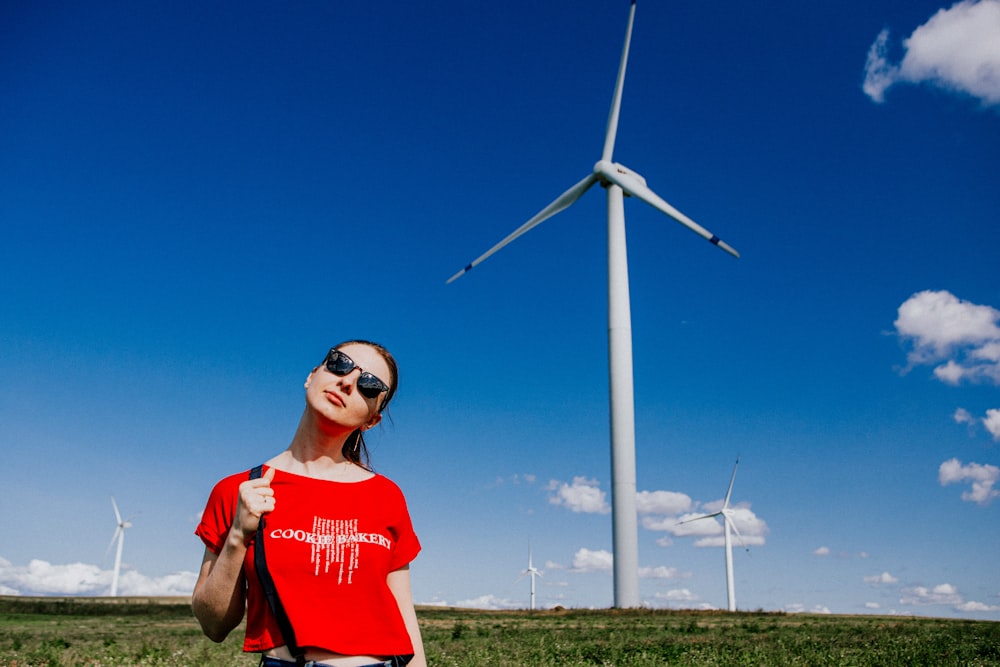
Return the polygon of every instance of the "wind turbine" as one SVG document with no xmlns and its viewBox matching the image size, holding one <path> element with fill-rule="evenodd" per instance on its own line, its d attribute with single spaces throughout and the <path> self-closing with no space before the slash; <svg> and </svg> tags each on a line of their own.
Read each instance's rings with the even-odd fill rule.
<svg viewBox="0 0 1000 667">
<path fill-rule="evenodd" d="M 115 515 L 116 523 L 116 528 L 108 548 L 117 540 L 116 554 L 110 591 L 110 596 L 116 596 L 117 592 L 120 570 L 123 548 L 124 533 L 126 529 L 132 527 L 132 523 L 127 520 L 123 520 L 115 500 L 112 495 L 111 500 Z"/>
<path fill-rule="evenodd" d="M 735 532 L 746 549 L 746 545 L 732 517 L 736 513 L 729 506 L 733 486 L 739 461 L 737 458 L 722 508 L 717 512 L 697 517 L 680 522 L 682 524 L 704 519 L 722 516 L 724 527 L 724 535 L 728 607 L 729 611 L 736 611 L 734 580 L 731 537 L 731 530 Z"/>
<path fill-rule="evenodd" d="M 533 566 L 532 559 L 532 552 L 529 547 L 529 557 L 528 568 L 524 570 L 515 582 L 520 581 L 525 576 L 530 576 L 530 610 L 535 610 L 535 576 L 539 577 L 543 576 L 542 572 Z"/>
<path fill-rule="evenodd" d="M 635 10 L 635 0 L 631 1 L 625 40 L 608 119 L 602 156 L 590 173 L 517 229 L 449 279 L 449 284 L 525 233 L 571 205 L 597 182 L 607 190 L 608 247 L 608 328 L 609 350 L 610 424 L 612 480 L 614 574 L 615 607 L 638 607 L 638 533 L 635 497 L 636 489 L 633 378 L 631 324 L 623 198 L 626 194 L 642 200 L 735 257 L 740 257 L 737 251 L 670 205 L 649 188 L 642 176 L 612 159 Z"/>
</svg>

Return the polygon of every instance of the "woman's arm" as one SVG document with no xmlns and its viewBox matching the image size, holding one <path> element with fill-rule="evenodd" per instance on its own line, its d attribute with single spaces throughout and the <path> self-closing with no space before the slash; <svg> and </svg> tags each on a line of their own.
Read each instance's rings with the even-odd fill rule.
<svg viewBox="0 0 1000 667">
<path fill-rule="evenodd" d="M 412 598 L 410 573 L 408 565 L 387 574 L 387 583 L 397 602 L 402 617 L 410 637 L 414 652 L 414 657 L 407 667 L 426 667 L 426 660 L 420 631 Z"/>
<path fill-rule="evenodd" d="M 216 642 L 222 642 L 234 628 L 242 621 L 245 611 L 245 580 L 241 565 L 247 549 L 243 546 L 241 556 L 238 548 L 229 544 L 231 540 L 227 540 L 227 544 L 219 555 L 206 548 L 202 564 L 192 597 L 192 609 L 206 636 Z"/>
<path fill-rule="evenodd" d="M 262 477 L 244 482 L 240 485 L 235 519 L 231 527 L 221 551 L 217 554 L 206 547 L 202 564 L 192 597 L 192 609 L 205 634 L 215 642 L 222 642 L 243 619 L 246 605 L 246 584 L 243 565 L 249 543 L 256 531 L 262 514 L 272 511 L 275 503 L 270 483 L 274 476 L 274 468 L 270 468 Z"/>
</svg>

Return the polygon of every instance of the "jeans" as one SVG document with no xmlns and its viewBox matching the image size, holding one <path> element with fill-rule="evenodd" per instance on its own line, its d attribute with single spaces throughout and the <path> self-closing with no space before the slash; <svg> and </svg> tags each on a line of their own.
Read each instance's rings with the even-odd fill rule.
<svg viewBox="0 0 1000 667">
<path fill-rule="evenodd" d="M 404 667 L 412 659 L 412 655 L 394 656 L 387 661 L 373 663 L 363 667 Z M 260 667 L 296 667 L 296 662 L 261 655 Z M 305 667 L 322 667 L 325 663 L 312 661 L 308 661 L 304 663 Z"/>
</svg>

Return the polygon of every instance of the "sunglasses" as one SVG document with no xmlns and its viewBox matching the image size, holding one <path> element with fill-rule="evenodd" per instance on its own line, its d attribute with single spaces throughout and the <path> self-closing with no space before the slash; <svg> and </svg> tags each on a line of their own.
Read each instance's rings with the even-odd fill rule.
<svg viewBox="0 0 1000 667">
<path fill-rule="evenodd" d="M 389 386 L 374 375 L 360 368 L 351 358 L 341 351 L 336 349 L 331 349 L 324 362 L 326 369 L 333 374 L 342 377 L 357 369 L 361 372 L 356 385 L 360 393 L 367 398 L 372 399 L 376 398 L 383 392 L 389 392 Z"/>
</svg>

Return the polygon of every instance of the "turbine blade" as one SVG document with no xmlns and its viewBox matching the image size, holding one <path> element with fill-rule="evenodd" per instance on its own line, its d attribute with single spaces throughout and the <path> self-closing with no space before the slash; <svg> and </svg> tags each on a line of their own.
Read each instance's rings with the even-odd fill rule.
<svg viewBox="0 0 1000 667">
<path fill-rule="evenodd" d="M 669 204 L 647 186 L 644 179 L 623 165 L 602 160 L 595 164 L 594 171 L 598 178 L 604 182 L 609 182 L 621 187 L 624 192 L 641 200 L 672 218 L 715 245 L 737 258 L 741 255 L 736 250 Z"/>
<path fill-rule="evenodd" d="M 116 524 L 120 525 L 122 522 L 121 513 L 120 515 L 119 509 L 113 496 L 111 498 L 116 520 Z"/>
<path fill-rule="evenodd" d="M 607 125 L 605 142 L 602 154 L 602 159 L 610 161 L 613 153 L 617 130 L 622 95 L 633 24 L 635 11 L 635 0 L 632 0 L 630 8 L 625 40 L 615 87 Z"/>
<path fill-rule="evenodd" d="M 566 191 L 524 224 L 450 278 L 446 282 L 450 284 L 499 250 L 544 221 L 572 205 L 578 199 L 598 180 L 596 174 L 590 174 Z"/>
<path fill-rule="evenodd" d="M 725 498 L 723 507 L 728 509 L 731 495 L 739 462 L 739 458 L 737 458 Z"/>
<path fill-rule="evenodd" d="M 689 229 L 736 258 L 740 257 L 739 252 L 706 229 L 676 209 L 660 197 L 647 186 L 640 184 L 631 184 L 631 188 L 623 188 L 625 192 L 643 201 L 669 216 Z"/>
<path fill-rule="evenodd" d="M 676 525 L 680 525 L 703 519 L 712 518 L 723 514 L 721 511 L 701 516 L 682 521 Z"/>
<path fill-rule="evenodd" d="M 105 558 L 110 552 L 112 547 L 117 539 L 119 534 L 122 530 L 121 526 L 118 526 L 114 532 L 112 537 L 109 543 L 105 553 Z"/>
<path fill-rule="evenodd" d="M 729 525 L 736 534 L 741 544 L 749 554 L 749 548 L 742 536 L 734 521 L 727 515 L 723 515 L 725 519 Z"/>
</svg>

